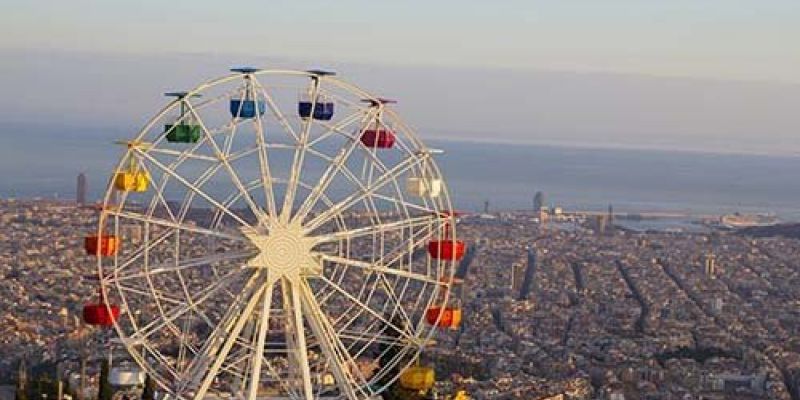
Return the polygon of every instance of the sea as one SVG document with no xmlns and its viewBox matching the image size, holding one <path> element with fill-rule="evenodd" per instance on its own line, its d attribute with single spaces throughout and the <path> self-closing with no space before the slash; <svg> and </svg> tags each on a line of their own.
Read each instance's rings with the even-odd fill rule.
<svg viewBox="0 0 800 400">
<path fill-rule="evenodd" d="M 562 146 L 471 142 L 452 140 L 425 140 L 431 146 L 445 151 L 436 158 L 445 176 L 456 207 L 461 210 L 481 212 L 488 205 L 489 211 L 531 210 L 533 195 L 539 190 L 544 194 L 546 204 L 569 210 L 601 211 L 611 205 L 616 212 L 677 212 L 694 215 L 718 215 L 728 213 L 771 213 L 785 221 L 800 221 L 800 157 L 747 154 L 719 154 L 708 152 L 618 149 Z M 122 130 L 94 128 L 61 128 L 55 133 L 51 128 L 21 125 L 4 134 L 0 148 L 0 198 L 31 198 L 36 197 L 70 199 L 75 197 L 77 174 L 83 171 L 88 177 L 90 197 L 99 197 L 109 173 L 124 150 L 113 141 L 131 136 Z"/>
</svg>

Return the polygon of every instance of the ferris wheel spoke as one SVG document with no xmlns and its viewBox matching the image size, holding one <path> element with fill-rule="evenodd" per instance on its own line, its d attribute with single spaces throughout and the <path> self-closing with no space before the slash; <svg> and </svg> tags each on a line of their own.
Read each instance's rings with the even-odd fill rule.
<svg viewBox="0 0 800 400">
<path fill-rule="evenodd" d="M 281 111 L 277 104 L 264 87 L 260 83 L 254 76 L 253 82 L 255 87 L 257 87 L 264 98 L 268 107 L 270 111 L 273 115 L 283 127 L 288 134 L 294 138 L 296 142 L 300 142 L 300 137 L 294 130 L 289 123 L 288 120 Z"/>
<path fill-rule="evenodd" d="M 251 250 L 250 251 L 232 252 L 228 252 L 201 257 L 191 258 L 187 260 L 174 260 L 155 265 L 150 265 L 145 271 L 133 273 L 118 274 L 113 277 L 113 282 L 122 282 L 127 280 L 138 279 L 161 274 L 177 273 L 184 270 L 206 265 L 232 261 L 255 256 L 258 252 Z"/>
<path fill-rule="evenodd" d="M 170 149 L 154 147 L 148 149 L 148 153 L 152 153 L 178 157 L 178 158 L 182 157 L 187 159 L 191 159 L 203 161 L 213 162 L 215 163 L 219 161 L 216 157 L 213 157 L 200 154 L 195 154 L 188 151 L 178 151 Z"/>
<path fill-rule="evenodd" d="M 178 221 L 167 201 L 164 197 L 162 192 L 163 186 L 160 189 L 154 190 L 155 194 L 151 200 L 151 201 L 147 215 L 152 216 L 156 210 L 159 205 L 163 207 L 169 217 L 169 220 L 174 221 Z M 143 170 L 149 175 L 147 176 L 152 176 L 151 172 L 147 166 L 142 165 Z"/>
<path fill-rule="evenodd" d="M 360 141 L 356 138 L 351 140 L 348 146 L 342 148 L 333 160 L 329 164 L 319 180 L 319 183 L 313 189 L 303 202 L 294 218 L 298 221 L 302 221 L 318 202 L 321 196 L 325 194 L 329 186 L 334 179 L 337 173 L 339 172 L 350 157 L 354 150 L 358 148 Z M 359 132 L 359 137 L 361 136 L 368 125 L 364 125 Z M 369 111 L 360 122 L 364 122 L 364 119 L 368 119 L 371 114 Z M 331 128 L 339 130 L 344 128 L 338 127 Z M 314 150 L 310 148 L 309 151 Z"/>
<path fill-rule="evenodd" d="M 396 206 L 404 207 L 410 210 L 413 210 L 432 214 L 437 213 L 436 210 L 425 205 L 422 205 L 409 202 L 403 199 L 391 197 L 376 193 L 370 195 L 374 198 L 390 203 L 392 203 Z"/>
<path fill-rule="evenodd" d="M 313 118 L 306 118 L 302 125 L 303 127 L 299 140 L 295 149 L 290 172 L 289 179 L 284 196 L 283 206 L 281 211 L 280 218 L 284 223 L 288 222 L 291 217 L 293 207 L 300 175 L 309 141 L 310 133 L 313 122 Z M 311 97 L 312 105 L 311 109 L 312 115 L 317 105 L 317 101 L 319 93 L 319 80 L 315 78 L 312 82 Z"/>
<path fill-rule="evenodd" d="M 256 145 L 258 154 L 260 173 L 260 177 L 267 205 L 267 211 L 270 216 L 275 217 L 277 214 L 277 208 L 275 198 L 273 183 L 274 183 L 268 155 L 266 147 L 264 129 L 261 116 L 259 115 L 256 119 Z M 255 99 L 255 94 L 252 95 Z"/>
<path fill-rule="evenodd" d="M 380 320 L 397 333 L 409 340 L 414 340 L 413 333 L 399 327 L 386 319 L 376 311 L 351 294 L 336 283 L 324 276 L 321 275 L 316 277 L 325 282 L 337 292 L 341 294 L 351 302 L 374 317 Z"/>
<path fill-rule="evenodd" d="M 392 275 L 404 278 L 412 279 L 419 282 L 437 285 L 445 285 L 445 283 L 432 277 L 411 271 L 388 267 L 378 264 L 374 264 L 370 262 L 355 260 L 349 258 L 320 253 L 315 253 L 316 256 L 325 261 L 355 267 L 371 272 L 382 274 Z"/>
<path fill-rule="evenodd" d="M 368 196 L 376 199 L 390 203 L 391 203 L 397 207 L 403 207 L 408 209 L 430 213 L 435 213 L 436 211 L 424 204 L 417 204 L 407 201 L 402 197 L 400 188 L 395 184 L 398 193 L 398 197 L 392 197 L 373 192 Z M 362 181 L 345 165 L 341 169 L 341 174 L 362 191 L 367 191 L 366 187 Z M 314 154 L 319 156 L 321 155 L 316 153 Z"/>
<path fill-rule="evenodd" d="M 146 158 L 164 172 L 170 175 L 185 186 L 229 216 L 244 226 L 253 228 L 249 223 L 236 214 L 234 213 L 214 199 L 199 188 L 185 179 L 145 152 L 144 152 L 136 148 L 137 153 Z"/>
<path fill-rule="evenodd" d="M 244 286 L 229 304 L 227 309 L 222 317 L 218 322 L 193 360 L 186 368 L 182 382 L 178 389 L 179 392 L 198 386 L 203 378 L 206 371 L 210 364 L 214 354 L 218 351 L 223 341 L 227 338 L 237 319 L 241 314 L 242 310 L 246 307 L 246 299 L 250 299 L 260 287 L 257 284 L 262 276 L 261 269 L 255 273 L 251 274 Z"/>
<path fill-rule="evenodd" d="M 132 220 L 137 220 L 146 223 L 172 229 L 199 234 L 211 236 L 243 243 L 250 243 L 245 237 L 239 234 L 232 234 L 221 232 L 217 230 L 209 229 L 183 223 L 170 221 L 170 220 L 145 215 L 127 211 L 110 209 L 105 213 L 112 215 Z"/>
<path fill-rule="evenodd" d="M 291 296 L 291 292 L 290 283 L 285 279 L 280 279 L 282 302 L 284 322 L 283 328 L 286 350 L 288 380 L 292 389 L 290 392 L 292 398 L 300 398 L 304 397 L 302 393 L 298 392 L 298 386 L 296 382 L 299 372 L 297 367 L 298 363 L 292 360 L 293 356 L 292 351 L 298 348 L 295 338 L 294 318 L 294 314 L 292 310 L 293 304 L 293 300 Z"/>
<path fill-rule="evenodd" d="M 117 262 L 118 266 L 114 269 L 114 273 L 118 273 L 126 269 L 131 265 L 145 256 L 146 252 L 154 248 L 171 237 L 173 232 L 165 232 L 160 236 L 151 240 L 146 244 L 141 246 L 132 253 L 125 261 Z M 100 278 L 104 281 L 108 279 L 108 274 L 105 276 Z"/>
<path fill-rule="evenodd" d="M 398 344 L 396 338 L 389 336 L 370 332 L 362 330 L 357 331 L 344 329 L 339 331 L 339 336 L 342 340 L 356 343 L 359 342 L 373 343 L 387 345 L 405 345 L 405 343 Z"/>
<path fill-rule="evenodd" d="M 420 217 L 415 217 L 382 224 L 378 224 L 322 235 L 317 237 L 317 243 L 323 243 L 340 241 L 345 240 L 352 240 L 363 236 L 384 235 L 403 231 L 404 230 L 411 230 L 420 227 L 426 227 L 433 226 L 436 222 L 441 221 L 441 218 L 434 215 L 427 215 Z"/>
<path fill-rule="evenodd" d="M 193 115 L 196 121 L 203 131 L 207 141 L 211 146 L 219 162 L 221 162 L 228 173 L 230 178 L 235 186 L 242 194 L 242 196 L 256 218 L 261 221 L 265 221 L 265 220 L 262 210 L 257 206 L 252 198 L 244 188 L 241 180 L 229 162 L 227 153 L 220 149 L 217 143 L 201 118 L 191 105 L 187 107 Z M 229 137 L 232 137 L 235 133 L 233 127 Z"/>
<path fill-rule="evenodd" d="M 149 288 L 144 288 L 126 285 L 128 284 L 118 283 L 117 286 L 119 290 L 141 296 L 151 297 L 159 301 L 176 305 L 181 305 L 185 304 L 181 298 L 171 297 L 159 291 L 154 291 Z"/>
<path fill-rule="evenodd" d="M 254 350 L 254 356 L 252 364 L 251 376 L 251 380 L 247 398 L 249 400 L 255 400 L 261 380 L 261 370 L 264 359 L 264 350 L 269 326 L 274 284 L 271 282 L 267 282 L 267 286 L 264 293 L 258 326 L 258 330 L 256 346 Z"/>
<path fill-rule="evenodd" d="M 352 113 L 333 124 L 323 121 L 319 121 L 318 124 L 324 128 L 324 132 L 319 136 L 309 142 L 309 147 L 313 147 L 324 140 L 335 135 L 342 135 L 351 140 L 358 141 L 364 129 L 359 129 L 359 132 L 357 136 L 353 136 L 345 131 L 346 128 L 355 122 L 363 122 L 369 119 L 369 115 L 371 115 L 371 109 L 367 109 L 367 111 L 359 107 L 358 111 Z"/>
<path fill-rule="evenodd" d="M 394 306 L 392 311 L 392 315 L 395 315 L 395 313 L 399 313 L 407 326 L 414 326 L 413 322 L 403 307 L 399 297 L 395 291 L 393 285 L 387 278 L 385 274 L 379 273 L 379 277 L 381 284 L 379 285 L 390 299 Z M 390 305 L 387 301 L 386 306 Z"/>
<path fill-rule="evenodd" d="M 294 371 L 298 373 L 302 389 L 302 398 L 309 400 L 313 400 L 314 396 L 308 359 L 308 352 L 303 315 L 303 310 L 301 306 L 301 293 L 302 289 L 297 282 L 290 281 L 286 278 L 283 278 L 283 291 L 289 291 L 288 296 L 285 294 L 284 308 L 287 318 L 291 318 L 291 323 L 287 324 L 287 336 L 291 336 L 291 341 L 287 340 L 287 344 L 293 344 L 286 352 L 294 353 Z"/>
<path fill-rule="evenodd" d="M 329 209 L 318 215 L 305 225 L 306 231 L 310 232 L 317 228 L 329 220 L 338 213 L 343 212 L 364 199 L 387 184 L 393 181 L 399 176 L 425 161 L 426 155 L 421 155 L 418 157 L 409 157 L 396 165 L 376 180 L 373 185 L 359 192 L 354 193 L 349 196 Z"/>
<path fill-rule="evenodd" d="M 198 307 L 218 292 L 234 282 L 239 275 L 247 269 L 243 268 L 230 272 L 206 288 L 203 293 L 196 298 L 177 302 L 179 306 L 174 308 L 164 315 L 155 319 L 148 324 L 133 332 L 130 336 L 133 339 L 145 339 L 165 326 L 189 312 L 200 312 Z M 147 295 L 152 294 L 150 290 L 141 294 Z M 125 288 L 124 285 L 118 283 L 117 287 Z M 130 287 L 123 290 L 133 291 Z"/>
<path fill-rule="evenodd" d="M 332 369 L 338 385 L 341 391 L 347 399 L 354 400 L 358 398 L 351 382 L 355 382 L 355 378 L 352 374 L 352 370 L 357 368 L 357 364 L 353 363 L 350 367 L 345 358 L 350 356 L 343 347 L 336 344 L 333 340 L 338 340 L 331 326 L 325 324 L 326 318 L 323 311 L 317 303 L 312 290 L 307 283 L 301 282 L 302 287 L 300 290 L 302 294 L 301 302 L 306 312 L 307 319 L 312 330 L 326 356 L 328 363 Z M 343 350 L 345 354 L 341 354 Z"/>
<path fill-rule="evenodd" d="M 439 213 L 425 204 L 417 204 L 407 201 L 402 197 L 401 190 L 395 182 L 394 184 L 398 193 L 398 197 L 393 197 L 374 192 L 369 194 L 370 202 L 373 205 L 375 199 L 392 204 L 396 207 L 433 214 Z M 367 191 L 366 187 L 346 165 L 341 168 L 342 175 L 361 190 L 365 192 Z"/>
<path fill-rule="evenodd" d="M 214 356 L 214 360 L 211 366 L 205 373 L 203 379 L 194 395 L 194 400 L 200 400 L 204 399 L 209 388 L 218 374 L 220 369 L 227 358 L 230 351 L 236 342 L 262 296 L 267 287 L 262 286 L 257 288 L 254 295 L 250 297 L 243 311 L 237 316 L 236 321 L 228 335 L 225 339 L 219 352 Z"/>
</svg>

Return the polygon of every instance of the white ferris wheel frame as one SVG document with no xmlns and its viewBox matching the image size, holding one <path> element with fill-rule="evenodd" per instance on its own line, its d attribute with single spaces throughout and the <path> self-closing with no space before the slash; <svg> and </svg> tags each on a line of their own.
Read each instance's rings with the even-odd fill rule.
<svg viewBox="0 0 800 400">
<path fill-rule="evenodd" d="M 409 314 L 448 302 L 457 260 L 427 260 L 427 272 L 412 271 L 413 254 L 435 238 L 457 239 L 451 200 L 433 153 L 383 100 L 351 84 L 328 75 L 292 70 L 254 70 L 207 81 L 164 106 L 138 133 L 115 168 L 115 176 L 133 162 L 153 177 L 147 188 L 152 195 L 146 212 L 125 208 L 130 194 L 123 191 L 117 204 L 112 202 L 116 196 L 113 175 L 105 194 L 97 234 L 122 235 L 125 221 L 144 224 L 143 244 L 130 254 L 98 259 L 97 268 L 103 299 L 118 298 L 122 314 L 113 327 L 132 359 L 152 377 L 168 397 L 199 400 L 225 391 L 210 392 L 222 373 L 241 374 L 239 386 L 227 393 L 246 400 L 273 398 L 259 393 L 265 371 L 281 384 L 289 398 L 309 399 L 325 398 L 315 386 L 305 324 L 325 361 L 321 368 L 333 374 L 338 397 L 349 399 L 373 398 L 398 378 L 397 373 L 414 362 L 435 334 L 435 326 L 426 325 L 423 316 Z M 275 76 L 309 78 L 312 107 L 317 107 L 322 84 L 372 102 L 356 112 L 330 124 L 306 117 L 297 130 L 259 79 Z M 209 129 L 200 113 L 206 107 L 229 100 L 238 93 L 266 103 L 266 114 L 254 116 L 255 146 L 231 153 L 237 127 L 244 122 L 234 116 L 229 124 Z M 163 331 L 184 335 L 189 331 L 176 325 L 188 313 L 215 326 L 200 349 L 181 342 L 178 357 L 194 357 L 183 372 L 169 366 L 171 362 L 148 338 Z M 364 151 L 358 138 L 376 118 L 391 119 L 405 158 L 392 166 L 384 165 L 377 150 Z M 179 105 L 188 109 L 180 120 L 193 119 L 202 129 L 201 141 L 182 149 L 167 148 L 163 134 L 150 142 L 146 141 Z M 286 339 L 285 359 L 293 379 L 282 380 L 266 349 L 271 321 L 276 311 L 272 304 L 276 285 L 281 289 Z M 181 236 L 203 235 L 225 241 L 242 242 L 257 249 L 180 260 Z M 225 275 L 216 274 L 203 293 L 192 293 L 181 274 L 198 266 L 255 258 L 258 268 L 245 264 Z M 351 258 L 349 243 L 368 236 L 381 237 L 381 247 L 387 232 L 412 232 L 419 227 L 420 235 L 401 233 L 404 249 L 388 251 L 365 260 Z M 405 198 L 399 176 L 416 170 L 441 180 L 441 195 L 415 203 Z M 222 292 L 244 270 L 253 270 L 240 292 L 232 295 L 232 304 L 216 324 L 198 306 Z M 269 258 L 283 249 L 269 242 L 281 235 L 284 242 L 303 247 L 296 254 L 310 254 L 322 270 L 336 264 L 331 277 L 315 270 L 315 266 L 277 273 L 280 262 L 308 265 L 289 254 L 277 261 Z M 398 354 L 372 378 L 365 377 L 358 367 L 358 357 L 375 344 L 399 349 Z M 288 180 L 273 176 L 269 159 L 271 150 L 283 147 L 294 152 Z M 151 296 L 159 314 L 147 326 L 136 326 L 137 311 L 129 296 Z M 206 227 L 186 222 L 194 200 L 202 199 L 215 209 L 212 224 Z M 344 223 L 348 209 L 362 203 L 377 216 L 370 225 L 351 229 Z M 162 204 L 169 210 L 166 186 L 178 183 L 186 191 L 178 213 L 156 216 L 153 211 Z M 328 163 L 316 185 L 301 180 L 305 157 L 315 157 Z M 160 291 L 154 276 L 175 273 L 179 278 L 185 301 Z M 234 162 L 258 154 L 259 178 L 243 183 Z M 230 180 L 235 190 L 222 200 L 205 189 L 221 170 Z M 173 263 L 151 263 L 149 253 L 175 236 L 175 259 Z M 244 79 L 247 92 L 229 91 L 208 100 L 191 103 L 193 96 Z M 343 283 L 346 272 L 355 270 L 375 277 L 373 286 L 355 291 Z M 263 120 L 270 116 L 295 143 L 269 143 Z M 359 190 L 335 201 L 326 192 L 336 178 L 350 180 Z M 189 159 L 214 164 L 195 179 L 184 178 L 178 168 Z M 345 144 L 333 158 L 314 148 L 316 144 L 336 135 L 345 138 Z M 385 293 L 386 303 L 395 302 L 391 312 L 402 324 L 370 304 L 379 286 Z M 366 182 L 346 165 L 352 153 L 361 150 L 365 158 L 362 176 L 370 175 Z M 403 219 L 382 222 L 376 201 L 389 202 Z M 323 309 L 334 296 L 352 304 L 338 318 Z M 314 247 L 325 243 L 346 243 L 348 249 L 332 255 Z M 380 333 L 348 330 L 366 316 Z M 431 286 L 412 302 L 404 297 L 410 285 Z M 235 347 L 244 352 L 241 371 L 229 360 Z M 256 219 L 251 223 L 233 207 L 241 201 Z M 347 230 L 313 233 L 329 222 Z M 212 146 L 215 155 L 195 153 L 201 142 Z M 286 185 L 282 206 L 275 196 L 275 185 Z M 309 191 L 295 213 L 298 189 Z M 257 204 L 251 192 L 264 190 L 264 204 Z M 225 228 L 224 220 L 240 224 L 239 233 Z M 127 281 L 144 280 L 144 288 L 127 287 Z M 396 197 L 378 193 L 383 187 L 395 188 Z M 310 279 L 324 282 L 324 289 L 313 290 Z M 323 133 L 312 138 L 313 125 L 323 126 Z M 249 343 L 241 343 L 244 330 L 251 330 Z M 357 103 L 339 98 L 335 99 L 357 109 Z M 345 130 L 353 123 L 359 128 L 354 135 Z M 137 274 L 124 272 L 134 266 L 142 268 Z M 175 157 L 170 165 L 158 157 Z M 312 210 L 321 203 L 324 208 L 315 214 Z M 400 335 L 383 335 L 388 328 Z M 353 350 L 359 342 L 365 342 L 358 351 Z"/>
</svg>

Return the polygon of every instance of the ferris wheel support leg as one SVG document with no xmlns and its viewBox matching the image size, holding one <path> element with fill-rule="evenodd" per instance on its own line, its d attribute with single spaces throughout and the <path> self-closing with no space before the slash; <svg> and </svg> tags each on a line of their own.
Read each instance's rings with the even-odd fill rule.
<svg viewBox="0 0 800 400">
<path fill-rule="evenodd" d="M 247 398 L 249 400 L 255 400 L 257 395 L 260 382 L 262 363 L 264 356 L 264 349 L 269 326 L 270 315 L 272 303 L 274 284 L 272 280 L 268 279 L 267 285 L 263 297 L 260 321 L 256 346 L 254 350 L 255 354 L 253 361 L 250 385 Z"/>
<path fill-rule="evenodd" d="M 357 395 L 351 385 L 352 379 L 345 368 L 341 359 L 336 352 L 335 347 L 325 330 L 321 321 L 324 317 L 320 308 L 315 306 L 316 302 L 313 298 L 313 294 L 307 284 L 302 284 L 300 289 L 302 292 L 302 304 L 306 311 L 308 322 L 322 349 L 329 363 L 332 367 L 334 376 L 337 384 L 340 390 L 348 400 L 358 400 Z"/>
<path fill-rule="evenodd" d="M 211 367 L 206 374 L 204 379 L 194 396 L 194 400 L 201 400 L 205 397 L 207 392 L 234 344 L 235 344 L 238 338 L 254 310 L 264 291 L 263 287 L 257 290 L 248 302 L 244 310 L 240 316 L 232 330 L 227 337 L 225 342 L 219 353 L 217 354 Z"/>
</svg>

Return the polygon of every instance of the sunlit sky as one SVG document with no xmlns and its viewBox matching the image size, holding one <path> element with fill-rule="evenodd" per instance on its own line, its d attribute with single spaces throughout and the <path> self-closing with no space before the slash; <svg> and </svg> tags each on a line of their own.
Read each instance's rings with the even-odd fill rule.
<svg viewBox="0 0 800 400">
<path fill-rule="evenodd" d="M 3 11 L 0 21 L 0 49 L 52 49 L 147 54 L 167 52 L 268 54 L 276 57 L 390 64 L 550 69 L 580 71 L 601 71 L 726 79 L 763 80 L 800 83 L 800 3 L 796 0 L 676 0 L 662 1 L 630 0 L 540 1 L 532 0 L 498 1 L 441 0 L 369 1 L 342 0 L 290 1 L 142 0 L 129 2 L 102 0 L 39 1 L 0 1 Z"/>
<path fill-rule="evenodd" d="M 50 132 L 61 126 L 135 128 L 164 103 L 162 92 L 189 88 L 204 80 L 224 74 L 231 65 L 251 65 L 269 68 L 327 67 L 372 92 L 400 100 L 396 107 L 424 138 L 588 146 L 699 150 L 717 152 L 800 153 L 800 22 L 800 0 L 650 0 L 380 1 L 331 0 L 327 1 L 107 0 L 0 1 L 0 88 L 0 134 L 7 138 L 27 134 L 16 126 L 31 124 L 30 114 Z"/>
</svg>

